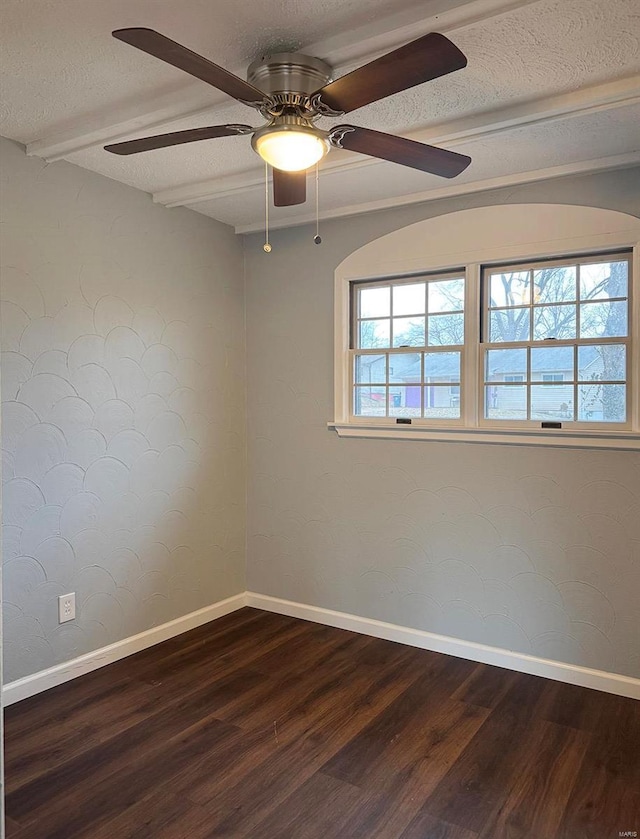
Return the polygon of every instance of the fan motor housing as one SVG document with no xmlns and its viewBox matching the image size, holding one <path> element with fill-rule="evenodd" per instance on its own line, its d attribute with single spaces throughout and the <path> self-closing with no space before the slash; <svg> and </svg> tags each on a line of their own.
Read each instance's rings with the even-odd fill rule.
<svg viewBox="0 0 640 839">
<path fill-rule="evenodd" d="M 307 97 L 327 84 L 332 78 L 332 68 L 325 62 L 320 59 L 299 53 L 276 53 L 261 58 L 255 61 L 249 66 L 247 74 L 247 81 L 274 98 L 279 94 L 296 94 Z"/>
</svg>

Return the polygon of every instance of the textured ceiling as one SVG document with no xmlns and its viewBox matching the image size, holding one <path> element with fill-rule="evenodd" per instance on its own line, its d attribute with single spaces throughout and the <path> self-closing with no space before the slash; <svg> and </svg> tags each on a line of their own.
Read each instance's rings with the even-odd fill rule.
<svg viewBox="0 0 640 839">
<path fill-rule="evenodd" d="M 111 38 L 111 30 L 133 26 L 145 26 L 159 31 L 226 67 L 247 65 L 268 48 L 280 46 L 295 48 L 343 29 L 357 27 L 400 7 L 430 6 L 417 0 L 323 0 L 320 14 L 318 3 L 295 0 L 254 0 L 250 2 L 211 2 L 207 0 L 127 0 L 28 0 L 2 0 L 4 88 L 8 95 L 7 122 L 12 138 L 27 142 L 72 118 L 125 102 L 194 84 L 189 77 Z M 19 94 L 27 92 L 30 101 L 20 102 Z M 13 137 L 14 118 L 21 124 Z M 14 101 L 20 113 L 12 113 Z"/>
<path fill-rule="evenodd" d="M 475 163 L 453 183 L 379 162 L 363 165 L 365 158 L 332 151 L 323 166 L 322 206 L 325 216 L 367 208 L 367 202 L 401 203 L 450 184 L 462 185 L 525 173 L 592 162 L 593 169 L 630 164 L 640 148 L 636 105 L 640 102 L 640 9 L 636 0 L 323 0 L 321 8 L 310 0 L 255 0 L 251 3 L 155 0 L 65 0 L 2 0 L 2 99 L 0 132 L 48 160 L 64 159 L 148 192 L 164 203 L 181 203 L 243 229 L 259 224 L 262 214 L 261 163 L 250 148 L 249 138 L 228 138 L 122 158 L 103 152 L 104 142 L 222 122 L 262 123 L 259 115 L 208 86 L 110 37 L 113 28 L 144 25 L 154 28 L 240 74 L 252 59 L 274 47 L 301 48 L 332 61 L 337 75 L 428 31 L 444 31 L 468 56 L 467 69 L 363 108 L 347 118 L 351 122 L 438 143 L 472 155 Z M 275 223 L 297 222 L 311 210 L 311 205 L 278 212 Z"/>
</svg>

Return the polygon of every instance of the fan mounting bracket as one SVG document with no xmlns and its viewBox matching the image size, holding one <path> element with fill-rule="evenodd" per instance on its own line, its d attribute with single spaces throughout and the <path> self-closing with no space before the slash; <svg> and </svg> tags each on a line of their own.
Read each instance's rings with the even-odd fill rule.
<svg viewBox="0 0 640 839">
<path fill-rule="evenodd" d="M 319 91 L 311 96 L 309 100 L 310 107 L 315 114 L 324 117 L 338 117 L 344 115 L 344 111 L 334 109 L 322 101 L 322 93 Z"/>
<path fill-rule="evenodd" d="M 339 125 L 331 129 L 328 136 L 328 140 L 331 146 L 339 149 L 343 148 L 342 143 L 345 135 L 356 131 L 356 127 Z"/>
<path fill-rule="evenodd" d="M 244 135 L 253 133 L 254 129 L 253 127 L 249 127 L 245 125 L 237 124 L 229 124 L 225 127 L 231 131 L 235 131 L 239 135 Z"/>
</svg>

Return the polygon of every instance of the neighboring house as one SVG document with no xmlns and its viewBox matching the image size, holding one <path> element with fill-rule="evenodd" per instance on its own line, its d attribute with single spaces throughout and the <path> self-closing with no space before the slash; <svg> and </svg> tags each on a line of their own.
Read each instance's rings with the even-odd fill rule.
<svg viewBox="0 0 640 839">
<path fill-rule="evenodd" d="M 531 385 L 536 388 L 535 397 L 532 401 L 536 414 L 548 413 L 555 416 L 573 417 L 574 403 L 574 374 L 573 365 L 564 368 L 558 363 L 550 365 L 548 356 L 534 351 L 531 354 Z M 523 367 L 523 351 L 519 349 L 499 350 L 499 362 L 492 364 L 486 372 L 486 383 L 496 383 L 496 386 L 487 390 L 488 408 L 495 410 L 497 414 L 514 410 L 521 410 L 525 401 L 523 391 L 527 378 L 526 371 Z M 596 347 L 581 347 L 579 381 L 584 382 L 597 381 L 602 378 L 603 360 Z M 593 393 L 588 392 L 584 395 L 593 403 L 591 407 L 594 413 L 602 411 L 602 406 L 599 402 L 598 389 L 594 384 Z"/>
<path fill-rule="evenodd" d="M 460 398 L 460 388 L 459 384 L 460 374 L 458 353 L 432 353 L 429 357 L 429 364 L 428 375 L 425 375 L 425 408 L 450 408 L 459 406 Z M 394 363 L 393 379 L 400 379 L 408 384 L 421 381 L 421 363 L 419 354 L 409 356 L 396 356 L 395 358 L 409 360 L 404 363 Z M 395 407 L 403 405 L 420 407 L 420 387 L 395 387 L 391 383 L 390 390 L 391 395 L 397 395 L 394 401 L 405 399 L 404 404 L 401 400 Z"/>
<path fill-rule="evenodd" d="M 412 415 L 420 414 L 422 394 L 421 380 L 422 374 L 420 353 L 402 353 L 390 357 L 389 382 L 390 409 L 406 408 L 411 410 Z M 447 353 L 434 353 L 429 356 L 429 375 L 425 375 L 425 408 L 458 408 L 460 397 L 458 352 Z M 370 356 L 371 361 L 361 360 L 360 383 L 368 382 L 378 385 L 385 384 L 385 356 Z M 371 402 L 369 407 L 373 407 L 377 401 L 384 401 L 384 393 L 378 388 L 372 387 L 370 396 Z"/>
<path fill-rule="evenodd" d="M 487 387 L 488 408 L 497 415 L 526 410 L 526 396 L 524 391 L 527 381 L 522 349 L 504 349 L 489 356 L 493 365 L 486 371 L 486 383 L 495 385 Z M 544 360 L 534 351 L 531 358 L 531 384 L 537 388 L 534 401 L 536 413 L 569 418 L 574 415 L 574 372 L 571 366 L 561 370 L 559 364 L 550 365 L 548 354 Z M 424 380 L 424 409 L 450 409 L 459 407 L 460 398 L 458 354 L 453 351 L 429 354 L 428 373 Z M 407 408 L 412 415 L 419 414 L 422 396 L 421 378 L 422 374 L 420 353 L 403 353 L 390 357 L 389 381 L 390 410 L 396 413 L 398 408 Z M 579 381 L 587 383 L 594 381 L 593 392 L 582 390 L 584 402 L 595 418 L 603 412 L 602 401 L 597 383 L 603 376 L 603 358 L 596 347 L 589 346 L 581 348 Z M 371 362 L 361 360 L 360 384 L 371 383 L 370 408 L 385 401 L 385 392 L 382 388 L 386 380 L 385 356 L 370 356 Z"/>
</svg>

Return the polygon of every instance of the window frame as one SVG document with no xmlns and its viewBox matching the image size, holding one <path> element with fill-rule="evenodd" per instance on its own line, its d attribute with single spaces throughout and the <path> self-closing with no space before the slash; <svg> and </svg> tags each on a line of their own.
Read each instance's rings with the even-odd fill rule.
<svg viewBox="0 0 640 839">
<path fill-rule="evenodd" d="M 510 204 L 484 206 L 436 215 L 375 239 L 346 257 L 335 269 L 334 327 L 334 418 L 326 424 L 342 437 L 416 440 L 630 450 L 640 450 L 640 362 L 634 364 L 630 380 L 629 429 L 576 426 L 572 423 L 559 429 L 502 425 L 498 427 L 482 425 L 479 415 L 480 349 L 480 282 L 482 266 L 562 259 L 632 250 L 632 272 L 629 280 L 631 332 L 629 359 L 640 358 L 640 223 L 636 217 L 618 211 L 564 204 Z M 439 424 L 397 424 L 384 417 L 382 422 L 350 417 L 349 356 L 351 283 L 458 271 L 462 264 L 467 271 L 464 362 L 461 378 L 467 382 L 466 400 L 461 409 L 462 424 L 456 427 Z"/>
<path fill-rule="evenodd" d="M 626 420 L 622 422 L 602 422 L 566 419 L 549 421 L 562 423 L 562 430 L 573 431 L 630 431 L 634 428 L 633 401 L 637 394 L 634 387 L 638 379 L 638 370 L 631 365 L 634 348 L 640 346 L 637 334 L 640 330 L 640 322 L 635 323 L 633 318 L 634 304 L 634 248 L 617 248 L 583 254 L 564 254 L 533 260 L 521 260 L 507 263 L 492 261 L 481 266 L 481 309 L 480 314 L 481 324 L 479 338 L 481 358 L 478 365 L 479 395 L 478 423 L 480 427 L 493 428 L 540 429 L 542 420 L 516 420 L 511 427 L 506 419 L 485 418 L 483 409 L 484 389 L 486 384 L 484 358 L 488 350 L 511 349 L 526 349 L 528 358 L 532 348 L 569 346 L 575 348 L 574 371 L 577 377 L 577 348 L 583 346 L 609 344 L 624 344 L 626 348 Z M 576 300 L 561 305 L 576 305 L 576 338 L 564 339 L 554 339 L 552 343 L 530 339 L 526 341 L 510 342 L 493 342 L 483 339 L 490 334 L 489 320 L 492 309 L 489 305 L 490 295 L 490 283 L 487 276 L 497 267 L 506 271 L 521 269 L 533 270 L 549 266 L 558 267 L 612 261 L 616 261 L 615 256 L 628 262 L 627 285 L 627 336 L 579 339 L 581 299 L 577 293 Z M 532 327 L 535 310 L 550 304 L 532 303 L 520 308 L 529 308 Z M 579 384 L 577 378 L 573 381 L 565 380 L 564 384 L 573 388 L 575 398 Z M 509 385 L 520 390 L 523 386 L 527 389 L 533 382 L 525 377 L 521 385 Z M 576 271 L 576 285 L 580 283 L 580 272 Z M 604 303 L 611 298 L 602 298 Z M 624 298 L 612 298 L 616 301 Z"/>
<path fill-rule="evenodd" d="M 424 355 L 430 353 L 460 353 L 460 381 L 456 383 L 444 382 L 436 386 L 450 389 L 453 383 L 459 388 L 460 417 L 442 418 L 438 422 L 445 426 L 463 426 L 464 390 L 461 386 L 466 348 L 466 297 L 468 285 L 464 267 L 446 271 L 423 272 L 391 277 L 380 277 L 351 282 L 349 286 L 349 345 L 347 350 L 349 357 L 349 422 L 355 425 L 362 421 L 383 426 L 396 426 L 398 418 L 389 416 L 380 417 L 353 414 L 353 395 L 358 384 L 355 380 L 355 357 L 367 355 L 385 355 L 390 359 L 395 355 L 415 353 L 421 356 L 421 382 L 415 384 L 421 388 L 421 413 L 424 413 L 424 397 L 427 384 L 424 374 Z M 360 318 L 358 308 L 358 290 L 381 286 L 393 287 L 425 282 L 425 341 L 428 341 L 428 283 L 447 280 L 462 280 L 464 284 L 465 306 L 463 310 L 452 310 L 450 314 L 462 313 L 465 320 L 463 341 L 459 344 L 407 346 L 380 348 L 357 348 L 358 324 L 363 320 L 375 320 L 375 318 Z M 416 426 L 431 427 L 434 423 L 433 419 L 422 417 L 412 419 Z M 393 310 L 393 291 L 390 295 L 390 313 L 387 319 L 392 323 L 394 317 Z M 394 385 L 389 379 L 388 364 L 386 384 L 379 383 L 389 390 Z M 393 344 L 393 325 L 390 329 L 390 344 Z"/>
</svg>

